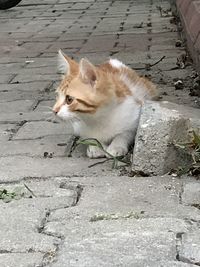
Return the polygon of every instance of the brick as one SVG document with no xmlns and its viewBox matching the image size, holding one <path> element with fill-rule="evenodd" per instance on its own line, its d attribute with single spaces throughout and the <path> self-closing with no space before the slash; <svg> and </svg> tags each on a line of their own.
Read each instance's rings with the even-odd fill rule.
<svg viewBox="0 0 200 267">
<path fill-rule="evenodd" d="M 3 74 L 5 75 L 0 75 L 0 84 L 4 84 L 7 83 L 12 79 L 13 75 L 9 74 Z"/>
<path fill-rule="evenodd" d="M 200 26 L 200 2 L 194 1 L 193 1 L 189 7 L 187 12 L 185 16 L 185 22 L 188 28 L 188 31 L 191 37 L 192 42 L 194 43 L 200 31 L 199 24 Z"/>
<path fill-rule="evenodd" d="M 12 81 L 12 83 L 26 83 L 38 81 L 38 82 L 41 81 L 51 81 L 60 80 L 60 75 L 55 75 L 57 74 L 52 75 L 48 74 L 38 74 L 36 69 L 36 73 L 34 73 L 34 69 L 33 68 L 32 74 L 31 76 L 27 74 L 26 75 L 18 74 Z"/>
<path fill-rule="evenodd" d="M 33 104 L 35 102 L 32 100 L 18 100 L 14 101 L 11 101 L 2 103 L 1 101 L 0 106 L 0 113 L 10 113 L 25 112 L 29 110 Z"/>
<path fill-rule="evenodd" d="M 107 37 L 101 36 L 97 36 L 95 37 L 91 37 L 89 41 L 85 44 L 84 44 L 80 50 L 80 53 L 94 52 L 98 51 L 96 52 L 110 51 L 113 47 L 115 43 L 115 38 L 117 37 L 111 36 Z"/>
<path fill-rule="evenodd" d="M 33 82 L 26 84 L 28 83 L 24 83 L 23 87 L 21 84 L 0 84 L 0 91 L 7 91 L 11 92 L 18 91 L 30 91 L 32 94 L 35 90 L 36 93 L 38 90 L 43 90 L 45 88 L 50 86 L 50 83 L 47 81 L 39 81 L 37 82 L 33 81 Z"/>
<path fill-rule="evenodd" d="M 11 73 L 13 74 L 18 73 L 18 72 L 21 68 L 25 66 L 25 62 L 23 63 L 14 63 L 6 64 L 6 67 L 4 64 L 0 64 L 0 72 L 1 74 L 5 74 L 10 75 Z"/>
<path fill-rule="evenodd" d="M 28 140 L 14 140 L 6 141 L 8 140 L 10 135 L 12 135 L 12 131 L 11 131 L 14 127 L 16 125 L 6 125 L 6 128 L 5 126 L 0 124 L 0 128 L 1 132 L 0 137 L 0 155 L 1 157 L 10 156 L 26 156 L 43 158 L 46 152 L 46 157 L 67 157 L 67 151 L 66 153 L 67 144 L 71 138 L 71 134 L 70 136 L 66 134 L 60 135 L 58 134 L 55 139 L 55 137 L 51 135 L 50 136 L 46 136 L 39 139 L 33 140 L 34 139 Z M 2 130 L 3 126 L 6 130 L 2 131 Z"/>
<path fill-rule="evenodd" d="M 79 48 L 81 47 L 84 41 L 84 39 L 80 40 L 69 40 L 62 42 L 56 42 L 56 44 L 52 44 L 48 49 L 45 50 L 48 52 L 56 52 L 60 49 L 66 50 L 67 51 L 68 49 Z"/>
<path fill-rule="evenodd" d="M 54 177 L 63 177 L 65 176 L 70 177 L 77 176 L 75 177 L 87 175 L 89 176 L 102 175 L 102 171 L 97 167 L 99 166 L 89 169 L 88 166 L 95 163 L 99 161 L 97 158 L 97 160 L 85 158 L 80 158 L 77 163 L 77 158 L 55 157 L 57 158 L 37 158 L 26 156 L 9 156 L 7 157 L 0 157 L 0 163 L 1 167 L 0 180 L 1 182 L 22 181 L 26 177 L 41 177 L 41 179 L 45 178 Z M 108 171 L 111 169 L 110 164 L 104 164 L 104 169 Z"/>
<path fill-rule="evenodd" d="M 1 253 L 0 256 L 1 267 L 14 267 L 16 266 L 16 262 L 20 267 L 35 266 L 39 266 L 43 259 L 43 253 Z"/>
<path fill-rule="evenodd" d="M 45 121 L 37 122 L 28 122 L 26 123 L 22 126 L 14 137 L 13 139 L 15 140 L 24 139 L 36 139 L 41 138 L 45 136 L 64 134 L 68 134 L 72 133 L 72 130 L 70 126 L 66 127 L 67 126 L 63 123 L 56 123 Z"/>
<path fill-rule="evenodd" d="M 15 130 L 16 129 L 16 125 L 14 124 L 0 124 L 0 141 L 4 143 L 6 142 L 4 141 L 8 141 L 10 137 Z"/>
</svg>

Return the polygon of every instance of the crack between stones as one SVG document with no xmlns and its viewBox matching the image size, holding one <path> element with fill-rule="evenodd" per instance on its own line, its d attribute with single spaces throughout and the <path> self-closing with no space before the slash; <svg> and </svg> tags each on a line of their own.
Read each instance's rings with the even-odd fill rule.
<svg viewBox="0 0 200 267">
<path fill-rule="evenodd" d="M 67 175 L 51 176 L 46 176 L 42 177 L 34 176 L 26 176 L 21 179 L 18 179 L 10 181 L 4 181 L 0 180 L 0 185 L 5 184 L 5 185 L 8 184 L 8 185 L 11 184 L 19 184 L 23 182 L 30 181 L 46 181 L 52 179 L 61 178 L 68 179 L 72 179 L 77 177 L 81 178 L 79 177 L 85 177 L 85 175 L 73 174 L 71 175 Z M 78 184 L 78 181 L 69 181 L 72 182 L 77 182 Z M 92 177 L 97 177 L 93 175 Z M 87 177 L 89 177 L 88 175 Z"/>
<path fill-rule="evenodd" d="M 177 261 L 181 261 L 180 258 L 180 248 L 182 244 L 182 235 L 185 233 L 181 232 L 177 232 L 179 233 L 176 233 L 176 259 Z"/>
<path fill-rule="evenodd" d="M 64 207 L 61 207 L 53 209 L 47 209 L 49 210 L 45 211 L 44 216 L 41 221 L 40 224 L 37 229 L 38 233 L 49 236 L 54 237 L 58 239 L 58 242 L 54 243 L 55 249 L 54 251 L 51 251 L 44 253 L 43 259 L 42 263 L 37 267 L 44 267 L 50 264 L 51 263 L 56 261 L 56 258 L 61 247 L 64 241 L 64 236 L 61 236 L 63 235 L 53 233 L 45 232 L 45 227 L 52 212 L 56 211 L 60 209 L 64 209 L 76 206 L 78 203 L 81 197 L 83 189 L 83 186 L 79 184 L 75 185 L 71 185 L 64 183 L 62 184 L 60 184 L 60 188 L 75 190 L 73 191 L 76 192 L 76 197 L 74 203 L 73 202 L 71 206 L 68 205 Z"/>
<path fill-rule="evenodd" d="M 17 123 L 15 130 L 14 128 L 13 130 L 9 137 L 8 141 L 11 141 L 15 135 L 16 135 L 19 130 L 27 121 L 28 120 L 22 120 L 22 121 Z"/>
<path fill-rule="evenodd" d="M 184 192 L 184 187 L 182 182 L 181 185 L 181 186 L 178 197 L 179 199 L 179 204 L 183 204 L 182 197 L 182 196 Z"/>
</svg>

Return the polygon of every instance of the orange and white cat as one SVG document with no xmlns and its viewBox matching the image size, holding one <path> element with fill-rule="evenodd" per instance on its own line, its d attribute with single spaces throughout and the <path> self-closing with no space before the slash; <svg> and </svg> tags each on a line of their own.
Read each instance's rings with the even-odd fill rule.
<svg viewBox="0 0 200 267">
<path fill-rule="evenodd" d="M 73 127 L 75 135 L 85 138 L 95 138 L 103 144 L 106 151 L 115 156 L 125 155 L 128 151 L 129 145 L 133 142 L 138 124 L 141 107 L 146 99 L 150 99 L 155 96 L 156 90 L 155 86 L 148 80 L 138 76 L 138 74 L 116 59 L 112 59 L 100 65 L 95 66 L 84 58 L 78 63 L 59 51 L 59 72 L 66 74 L 57 89 L 57 101 L 53 108 L 54 113 L 62 119 L 71 123 Z M 87 151 L 87 155 L 91 158 L 96 158 L 105 156 L 102 150 L 95 146 L 88 146 Z"/>
</svg>

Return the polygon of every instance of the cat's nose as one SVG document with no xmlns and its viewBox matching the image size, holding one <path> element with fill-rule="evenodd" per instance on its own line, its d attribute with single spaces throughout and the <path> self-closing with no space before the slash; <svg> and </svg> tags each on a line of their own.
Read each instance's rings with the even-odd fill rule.
<svg viewBox="0 0 200 267">
<path fill-rule="evenodd" d="M 53 111 L 56 116 L 59 111 L 59 108 L 55 108 L 57 107 L 53 108 Z"/>
</svg>

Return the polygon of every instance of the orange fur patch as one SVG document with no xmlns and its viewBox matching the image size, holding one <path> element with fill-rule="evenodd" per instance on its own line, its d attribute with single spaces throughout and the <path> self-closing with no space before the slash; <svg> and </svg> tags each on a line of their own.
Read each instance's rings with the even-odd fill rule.
<svg viewBox="0 0 200 267">
<path fill-rule="evenodd" d="M 66 58 L 70 66 L 70 75 L 64 77 L 59 86 L 56 92 L 61 92 L 64 96 L 68 95 L 74 98 L 74 100 L 69 106 L 69 110 L 73 112 L 92 113 L 96 112 L 98 108 L 112 101 L 115 99 L 120 102 L 127 96 L 134 94 L 130 89 L 120 77 L 124 76 L 129 80 L 131 84 L 136 84 L 143 88 L 147 91 L 150 96 L 154 96 L 156 93 L 156 89 L 155 85 L 145 78 L 141 77 L 134 71 L 127 67 L 123 66 L 119 68 L 114 67 L 108 62 L 102 64 L 95 67 L 95 71 L 97 78 L 94 84 L 90 83 L 85 79 L 81 78 L 79 65 L 74 60 L 70 59 L 66 55 Z M 55 105 L 53 109 L 58 111 L 61 106 L 66 103 L 62 98 L 62 102 L 58 97 L 57 103 Z M 136 102 L 142 106 L 142 101 L 136 98 Z"/>
</svg>

